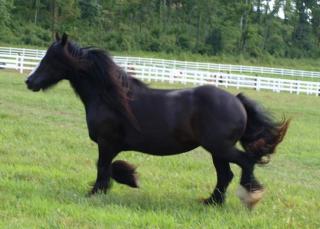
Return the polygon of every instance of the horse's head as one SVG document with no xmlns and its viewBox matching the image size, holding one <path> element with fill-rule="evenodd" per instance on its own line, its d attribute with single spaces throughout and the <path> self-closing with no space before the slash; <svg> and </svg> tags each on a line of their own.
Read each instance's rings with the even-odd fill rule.
<svg viewBox="0 0 320 229">
<path fill-rule="evenodd" d="M 48 49 L 45 55 L 37 67 L 31 72 L 26 81 L 28 89 L 35 91 L 39 91 L 40 89 L 44 90 L 54 85 L 63 79 L 66 79 L 71 72 L 71 65 L 67 62 L 71 62 L 70 61 L 67 54 L 68 38 L 64 33 L 61 39 L 57 33 L 56 35 L 56 39 Z"/>
</svg>

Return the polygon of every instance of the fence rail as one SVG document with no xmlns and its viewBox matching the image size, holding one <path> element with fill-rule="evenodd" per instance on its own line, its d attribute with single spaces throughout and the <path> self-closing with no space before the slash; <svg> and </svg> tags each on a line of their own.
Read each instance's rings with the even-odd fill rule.
<svg viewBox="0 0 320 229">
<path fill-rule="evenodd" d="M 315 82 L 295 80 L 281 79 L 265 77 L 245 76 L 247 75 L 234 74 L 218 72 L 212 72 L 193 70 L 179 70 L 179 71 L 157 67 L 152 67 L 137 65 L 126 64 L 121 66 L 131 74 L 136 76 L 141 79 L 149 81 L 157 81 L 173 83 L 181 83 L 185 84 L 189 83 L 198 85 L 211 84 L 217 86 L 227 87 L 246 88 L 254 89 L 258 91 L 263 90 L 271 90 L 274 92 L 286 92 L 298 94 L 304 93 L 308 95 L 313 95 L 320 96 L 320 82 Z"/>
<path fill-rule="evenodd" d="M 115 62 L 127 62 L 133 64 L 146 65 L 150 66 L 171 68 L 180 69 L 188 69 L 206 71 L 213 71 L 224 72 L 233 73 L 231 72 L 247 73 L 264 75 L 268 74 L 273 75 L 289 76 L 290 77 L 315 78 L 320 79 L 320 72 L 289 69 L 273 68 L 268 67 L 248 66 L 239 65 L 219 64 L 212 63 L 194 62 L 183 61 L 171 60 L 157 59 L 151 58 L 129 57 L 125 57 L 115 56 Z"/>
<path fill-rule="evenodd" d="M 299 94 L 304 93 L 310 95 L 320 95 L 320 82 L 315 82 L 287 79 L 283 79 L 266 77 L 246 76 L 248 75 L 230 73 L 233 71 L 221 72 L 227 67 L 224 65 L 217 65 L 218 70 L 214 72 L 213 64 L 198 63 L 194 62 L 176 61 L 131 57 L 115 57 L 113 60 L 128 72 L 141 79 L 152 81 L 159 81 L 173 83 L 188 83 L 200 85 L 205 84 L 212 84 L 217 86 L 243 88 L 249 88 L 257 90 L 271 90 L 274 92 L 286 92 Z M 0 68 L 16 69 L 22 73 L 25 70 L 32 70 L 39 62 L 45 53 L 44 51 L 23 49 L 5 48 L 0 48 Z M 229 65 L 235 66 L 244 73 L 245 66 Z M 262 71 L 262 67 L 252 67 L 252 69 Z M 299 72 L 299 70 L 289 70 L 293 72 Z M 265 67 L 263 71 L 268 73 Z M 273 69 L 279 72 L 281 69 Z M 320 72 L 313 72 L 319 74 L 320 78 Z"/>
<path fill-rule="evenodd" d="M 34 57 L 25 55 L 9 54 L 4 54 L 0 52 L 0 68 L 14 69 L 19 70 L 20 73 L 23 73 L 24 70 L 31 70 L 38 64 L 41 59 L 41 57 Z"/>
<path fill-rule="evenodd" d="M 0 47 L 0 54 L 17 55 L 21 56 L 25 56 L 41 58 L 44 56 L 46 51 L 43 50 L 31 49 L 22 48 Z"/>
<path fill-rule="evenodd" d="M 204 71 L 211 71 L 226 72 L 230 73 L 234 72 L 255 74 L 262 75 L 278 75 L 290 77 L 303 78 L 315 78 L 320 79 L 320 72 L 314 71 L 308 71 L 291 69 L 251 66 L 238 65 L 222 64 L 184 61 L 170 60 L 151 58 L 129 57 L 115 56 L 114 59 L 118 64 L 125 63 L 129 63 L 135 65 L 139 65 L 179 69 L 188 69 Z M 12 48 L 0 47 L 0 54 L 4 54 L 24 56 L 39 58 L 42 58 L 45 54 L 44 50 L 31 49 L 19 48 Z"/>
</svg>

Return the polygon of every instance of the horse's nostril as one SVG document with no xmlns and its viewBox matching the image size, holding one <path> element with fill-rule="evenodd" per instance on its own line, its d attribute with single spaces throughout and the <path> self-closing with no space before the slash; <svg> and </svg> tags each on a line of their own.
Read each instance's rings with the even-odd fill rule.
<svg viewBox="0 0 320 229">
<path fill-rule="evenodd" d="M 29 84 L 30 82 L 29 78 L 28 80 L 27 78 L 25 81 L 26 84 Z"/>
</svg>

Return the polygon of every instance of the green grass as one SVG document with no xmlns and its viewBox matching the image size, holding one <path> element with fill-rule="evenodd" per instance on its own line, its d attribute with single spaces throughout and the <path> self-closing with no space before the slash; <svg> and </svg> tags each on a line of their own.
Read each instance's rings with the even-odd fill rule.
<svg viewBox="0 0 320 229">
<path fill-rule="evenodd" d="M 14 72 L 0 70 L 0 228 L 319 228 L 320 190 L 320 97 L 266 92 L 245 91 L 247 95 L 261 102 L 279 117 L 283 113 L 294 119 L 285 140 L 269 165 L 256 168 L 256 175 L 265 186 L 267 191 L 262 202 L 251 212 L 245 209 L 235 195 L 239 180 L 239 170 L 237 166 L 232 167 L 236 175 L 228 191 L 228 197 L 224 207 L 206 207 L 199 203 L 198 199 L 209 195 L 213 188 L 216 178 L 209 154 L 199 147 L 191 153 L 168 157 L 157 157 L 131 152 L 122 153 L 119 157 L 137 165 L 141 181 L 141 189 L 135 190 L 115 183 L 108 195 L 97 195 L 91 198 L 84 197 L 96 175 L 95 162 L 97 158 L 97 147 L 88 139 L 83 106 L 66 82 L 45 93 L 32 93 L 26 89 L 23 81 L 25 77 Z M 158 84 L 153 86 L 166 88 L 177 86 Z M 230 92 L 237 93 L 237 89 Z"/>
</svg>

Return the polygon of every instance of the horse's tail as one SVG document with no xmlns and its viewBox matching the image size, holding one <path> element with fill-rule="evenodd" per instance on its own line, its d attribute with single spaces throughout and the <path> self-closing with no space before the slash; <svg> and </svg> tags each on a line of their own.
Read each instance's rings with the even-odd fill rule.
<svg viewBox="0 0 320 229">
<path fill-rule="evenodd" d="M 119 183 L 127 185 L 134 188 L 138 188 L 139 187 L 138 182 L 138 175 L 136 172 L 136 167 L 133 165 L 128 163 L 128 162 L 121 160 L 117 160 L 112 163 L 112 178 Z"/>
<path fill-rule="evenodd" d="M 236 96 L 241 102 L 246 110 L 247 116 L 247 123 L 245 131 L 243 135 L 240 140 L 240 142 L 244 149 L 249 153 L 253 153 L 256 160 L 258 164 L 265 164 L 270 161 L 270 157 L 275 151 L 276 147 L 283 139 L 287 131 L 290 121 L 285 118 L 280 122 L 274 121 L 271 115 L 260 106 L 256 102 L 249 99 L 240 93 Z"/>
</svg>

